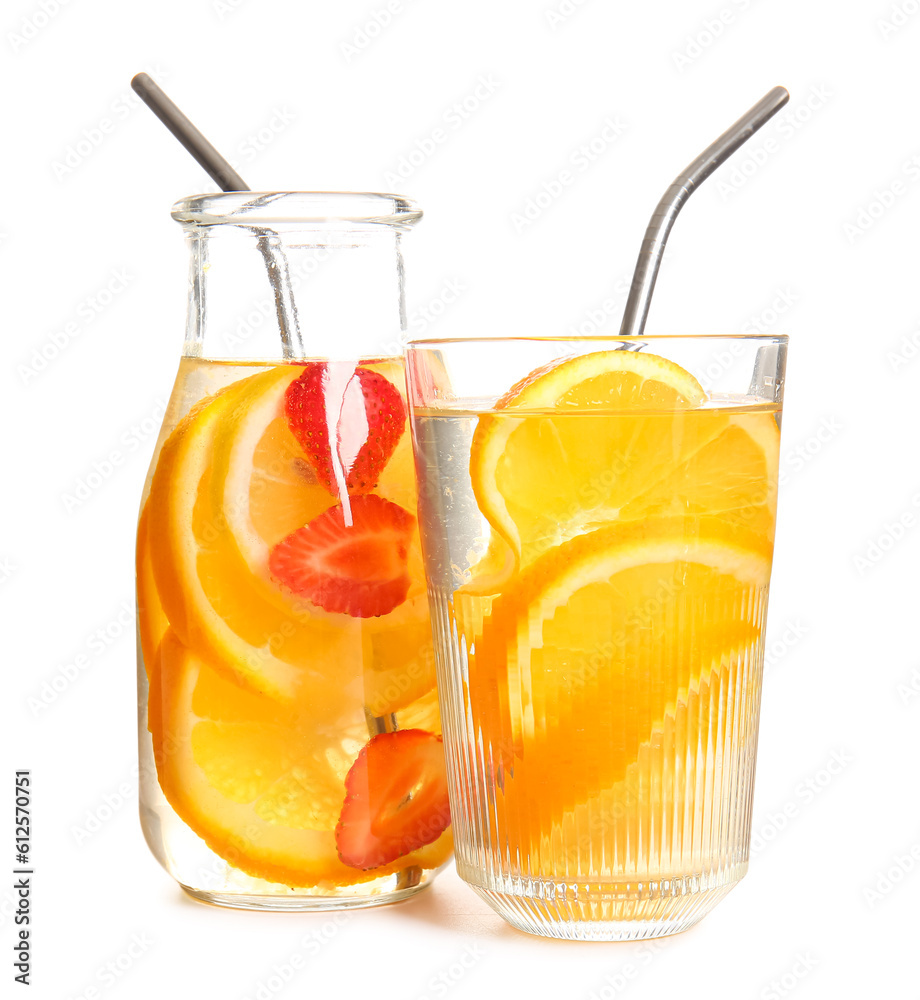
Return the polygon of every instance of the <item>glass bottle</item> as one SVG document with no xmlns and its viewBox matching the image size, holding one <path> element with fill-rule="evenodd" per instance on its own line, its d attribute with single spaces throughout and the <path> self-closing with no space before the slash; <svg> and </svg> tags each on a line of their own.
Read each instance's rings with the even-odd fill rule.
<svg viewBox="0 0 920 1000">
<path fill-rule="evenodd" d="M 402 346 L 405 318 L 400 238 L 422 214 L 399 196 L 361 193 L 242 192 L 190 197 L 172 207 L 190 248 L 188 326 L 182 360 L 144 491 L 138 534 L 137 573 L 142 828 L 152 852 L 188 893 L 211 902 L 248 908 L 297 909 L 370 905 L 398 900 L 426 886 L 450 856 L 451 840 L 427 601 L 416 523 L 416 485 L 406 414 Z"/>
</svg>

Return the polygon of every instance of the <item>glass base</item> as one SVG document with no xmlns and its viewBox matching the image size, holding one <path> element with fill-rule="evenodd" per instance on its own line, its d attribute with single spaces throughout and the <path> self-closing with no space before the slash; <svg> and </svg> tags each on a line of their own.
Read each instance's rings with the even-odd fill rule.
<svg viewBox="0 0 920 1000">
<path fill-rule="evenodd" d="M 325 911 L 373 907 L 401 901 L 425 889 L 432 883 L 428 880 L 422 883 L 373 895 L 357 896 L 323 896 L 315 895 L 285 896 L 219 892 L 197 889 L 181 884 L 182 889 L 190 896 L 199 901 L 225 907 L 250 910 L 279 911 Z"/>
<path fill-rule="evenodd" d="M 595 886 L 588 884 L 566 884 L 537 879 L 506 879 L 507 891 L 467 883 L 490 907 L 515 928 L 531 934 L 559 939 L 589 941 L 634 941 L 676 934 L 689 928 L 706 916 L 741 879 L 705 886 L 703 877 L 697 875 L 654 882 Z"/>
</svg>

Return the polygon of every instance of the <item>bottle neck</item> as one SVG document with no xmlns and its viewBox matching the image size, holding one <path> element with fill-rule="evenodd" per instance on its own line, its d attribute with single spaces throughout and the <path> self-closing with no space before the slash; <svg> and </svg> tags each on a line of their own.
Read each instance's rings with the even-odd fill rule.
<svg viewBox="0 0 920 1000">
<path fill-rule="evenodd" d="M 321 358 L 356 360 L 400 355 L 406 326 L 399 226 L 385 224 L 337 225 L 334 220 L 306 228 L 295 223 L 266 226 L 225 224 L 186 226 L 186 235 L 190 249 L 188 321 L 184 355 L 220 360 L 276 361 Z"/>
</svg>

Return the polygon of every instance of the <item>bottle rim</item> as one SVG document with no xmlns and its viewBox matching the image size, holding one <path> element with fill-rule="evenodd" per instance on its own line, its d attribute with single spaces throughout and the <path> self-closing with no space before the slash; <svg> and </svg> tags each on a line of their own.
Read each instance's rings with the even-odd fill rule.
<svg viewBox="0 0 920 1000">
<path fill-rule="evenodd" d="M 438 350 L 447 345 L 493 345 L 517 343 L 527 344 L 538 343 L 609 344 L 613 348 L 636 350 L 646 342 L 667 341 L 732 342 L 757 343 L 763 346 L 773 345 L 788 346 L 789 334 L 736 334 L 716 333 L 712 334 L 648 333 L 643 332 L 640 336 L 621 336 L 617 334 L 574 334 L 514 336 L 470 336 L 443 338 L 420 338 L 408 340 L 405 344 L 405 349 L 415 351 Z"/>
<path fill-rule="evenodd" d="M 368 192 L 276 191 L 246 191 L 198 194 L 185 197 L 172 206 L 171 217 L 188 228 L 228 225 L 261 227 L 296 226 L 347 228 L 386 226 L 404 229 L 412 225 L 422 217 L 422 212 L 412 200 L 397 194 Z"/>
</svg>

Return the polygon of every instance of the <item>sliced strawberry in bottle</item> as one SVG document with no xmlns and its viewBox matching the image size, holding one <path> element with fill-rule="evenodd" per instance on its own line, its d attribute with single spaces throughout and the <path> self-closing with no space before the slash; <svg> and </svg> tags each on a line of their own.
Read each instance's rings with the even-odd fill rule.
<svg viewBox="0 0 920 1000">
<path fill-rule="evenodd" d="M 304 366 L 304 372 L 287 387 L 285 398 L 285 413 L 290 429 L 303 449 L 319 480 L 333 495 L 366 493 L 373 489 L 403 434 L 406 421 L 406 408 L 399 391 L 384 375 L 365 368 L 354 368 L 343 363 L 311 362 Z"/>
<path fill-rule="evenodd" d="M 436 840 L 451 822 L 442 739 L 420 728 L 377 734 L 363 747 L 345 780 L 346 796 L 335 832 L 337 851 L 344 864 L 364 870 L 380 867 Z"/>
<path fill-rule="evenodd" d="M 348 498 L 347 511 L 343 505 L 332 507 L 276 544 L 270 552 L 269 567 L 272 576 L 280 583 L 324 610 L 364 618 L 386 615 L 405 600 L 410 586 L 407 559 L 415 518 L 401 506 L 372 494 Z"/>
</svg>

